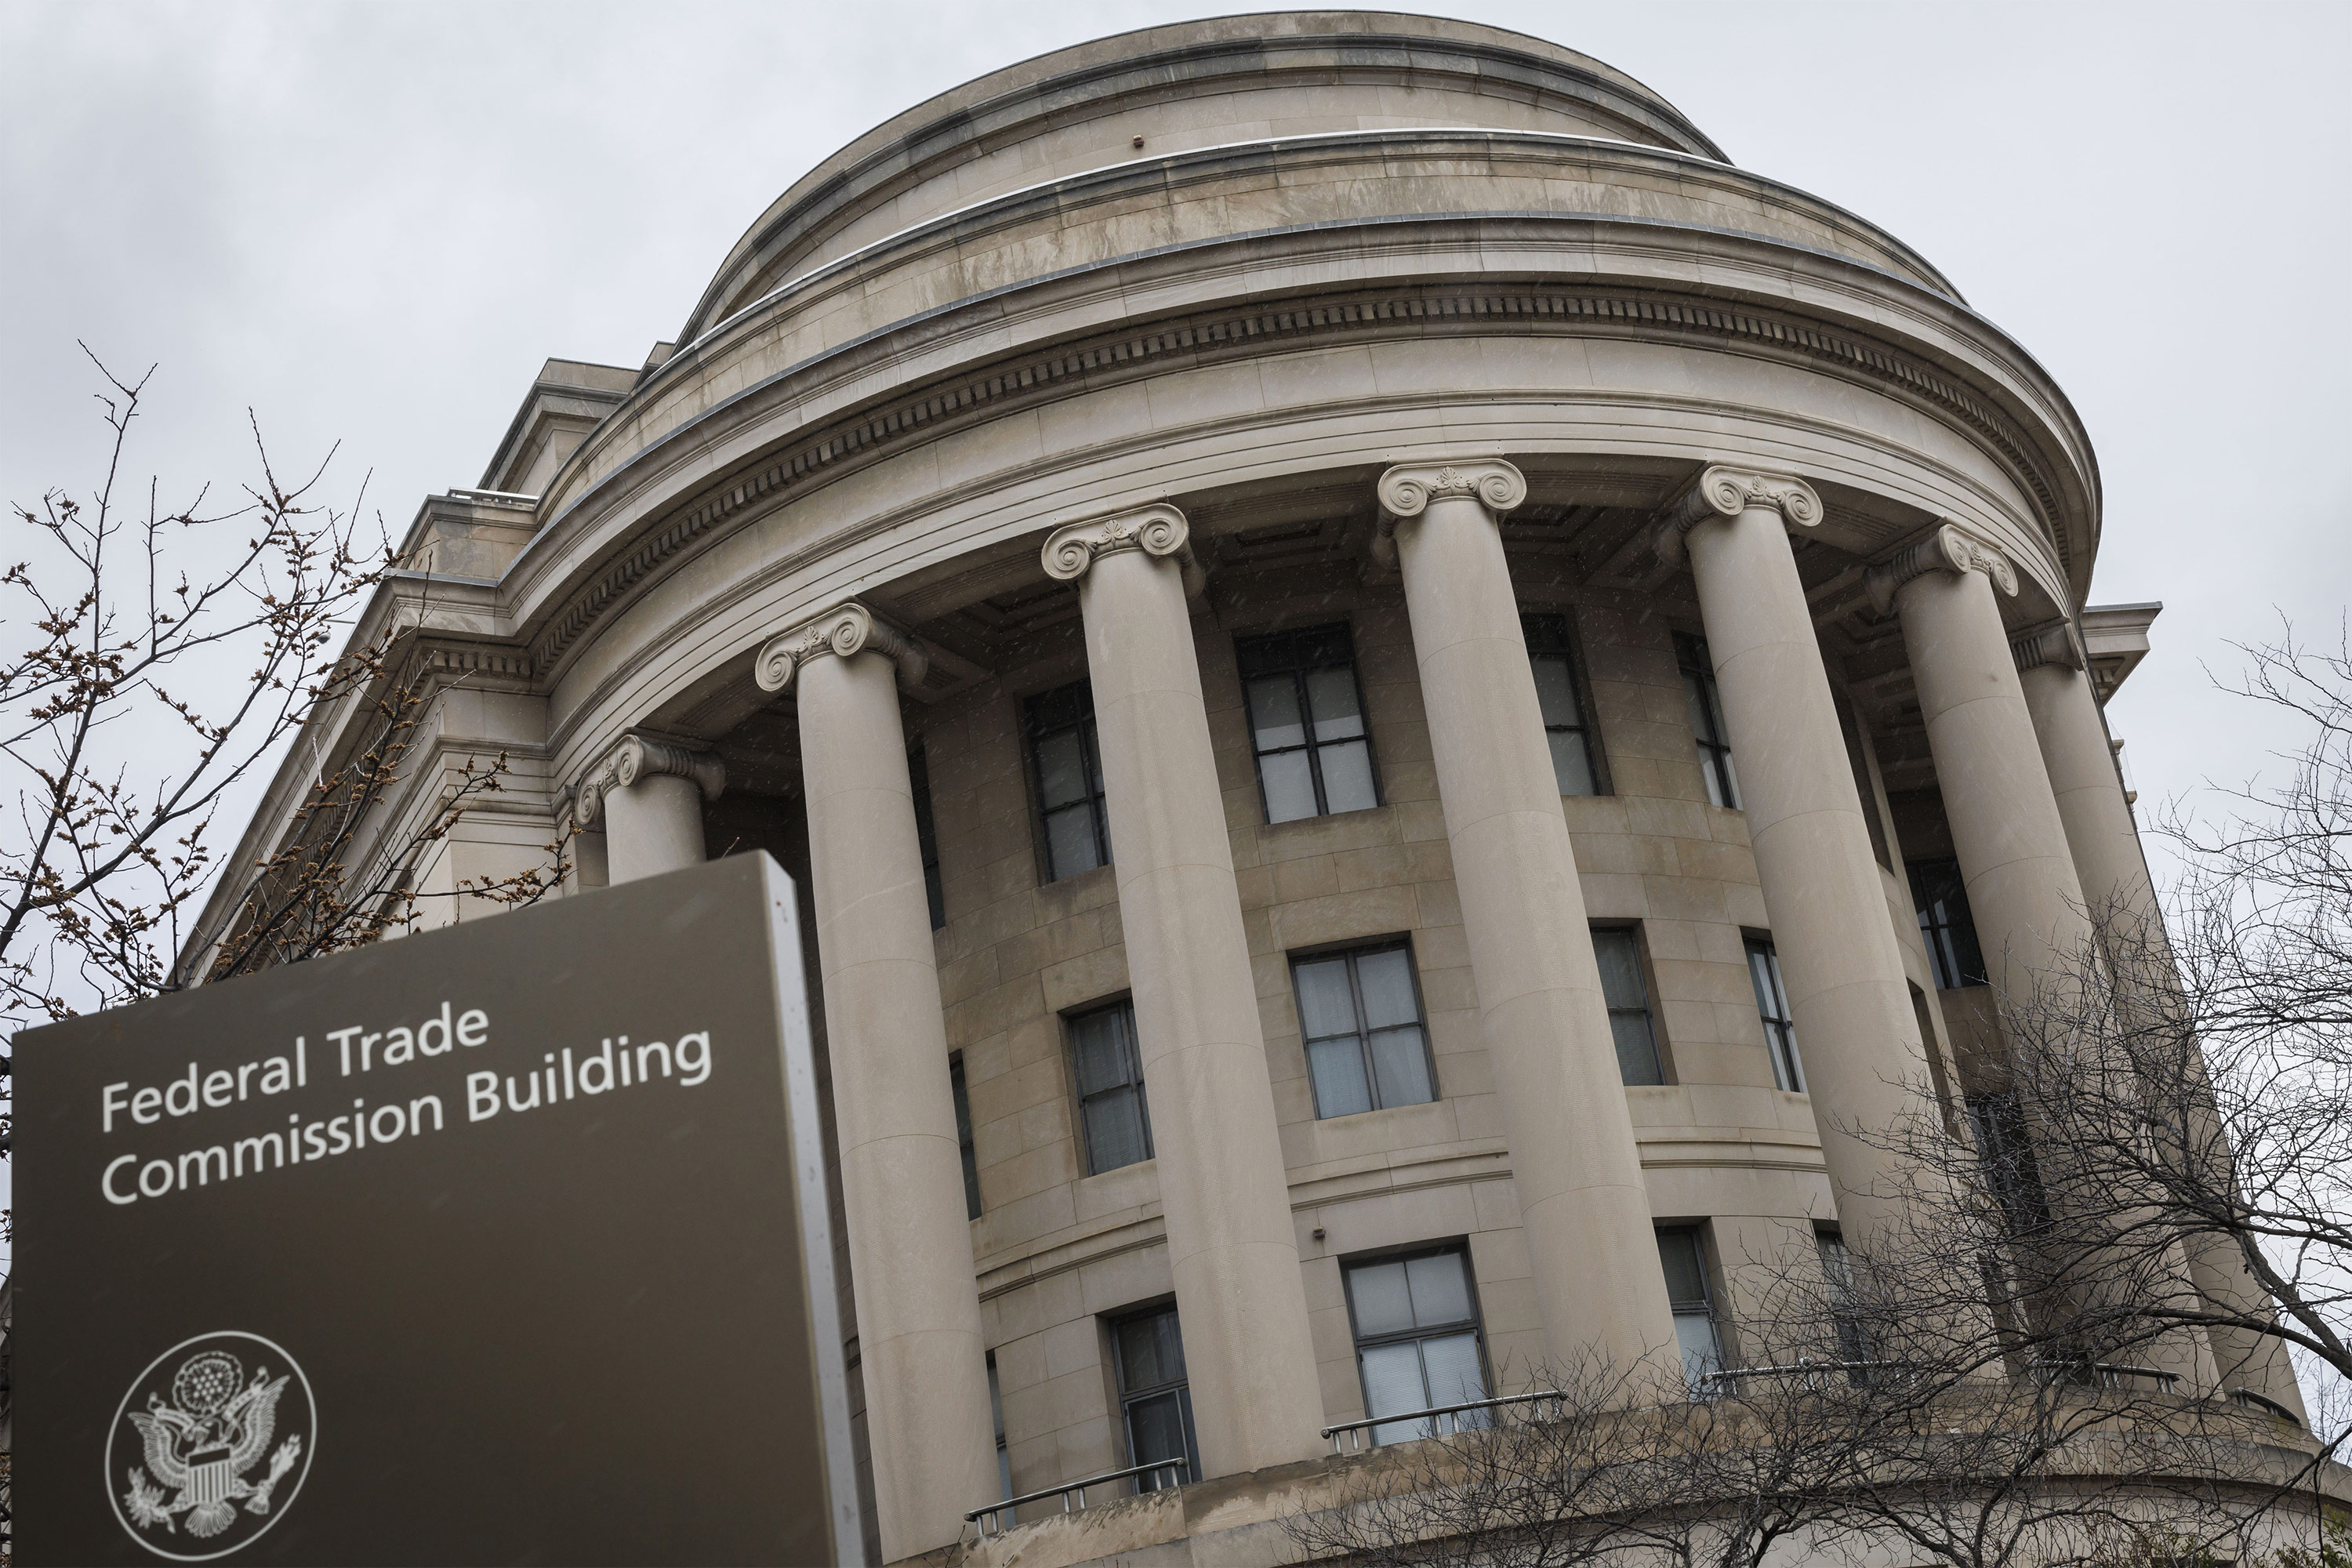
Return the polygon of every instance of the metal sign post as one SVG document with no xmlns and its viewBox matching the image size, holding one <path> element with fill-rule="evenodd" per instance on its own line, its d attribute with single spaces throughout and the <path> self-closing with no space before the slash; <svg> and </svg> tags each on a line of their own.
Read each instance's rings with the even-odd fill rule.
<svg viewBox="0 0 2352 1568">
<path fill-rule="evenodd" d="M 16 1468 L 21 1562 L 849 1563 L 863 1561 L 819 1124 L 792 883 L 766 856 L 752 854 L 33 1030 L 18 1038 Z"/>
</svg>

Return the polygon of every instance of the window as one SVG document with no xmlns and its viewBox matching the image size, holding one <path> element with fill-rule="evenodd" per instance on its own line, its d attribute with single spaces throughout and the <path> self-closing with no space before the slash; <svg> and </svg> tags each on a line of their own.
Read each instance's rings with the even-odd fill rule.
<svg viewBox="0 0 2352 1568">
<path fill-rule="evenodd" d="M 1967 1106 L 1969 1121 L 1976 1137 L 1979 1158 L 2011 1235 L 2025 1236 L 2050 1225 L 2053 1219 L 2029 1134 L 2024 1110 L 2013 1092 L 1968 1097 Z"/>
<path fill-rule="evenodd" d="M 1346 1284 L 1369 1416 L 1401 1415 L 1487 1398 L 1478 1321 L 1465 1251 L 1458 1247 L 1415 1256 L 1359 1264 L 1346 1268 Z M 1376 1445 L 1435 1436 L 1435 1420 L 1386 1423 L 1372 1429 Z"/>
<path fill-rule="evenodd" d="M 1433 1100 L 1437 1098 L 1410 949 L 1400 943 L 1296 961 L 1293 969 L 1305 1046 L 1318 1118 L 1328 1118 Z"/>
<path fill-rule="evenodd" d="M 1341 624 L 1236 641 L 1237 662 L 1244 681 L 1266 821 L 1271 824 L 1372 807 L 1379 804 L 1369 736 L 1356 678 L 1349 628 Z"/>
<path fill-rule="evenodd" d="M 1025 706 L 1026 731 L 1045 850 L 1047 881 L 1056 880 L 1109 863 L 1110 850 L 1090 683 L 1080 681 L 1030 698 Z"/>
<path fill-rule="evenodd" d="M 1705 639 L 1694 635 L 1676 633 L 1675 642 L 1684 689 L 1710 802 L 1717 806 L 1737 809 L 1740 804 L 1727 725 L 1721 709 L 1715 673 Z"/>
<path fill-rule="evenodd" d="M 976 1157 L 976 1142 L 962 1055 L 959 1052 L 950 1055 L 950 1082 L 969 1220 L 980 1217 L 982 1209 Z"/>
<path fill-rule="evenodd" d="M 1622 1080 L 1626 1085 L 1658 1085 L 1665 1082 L 1635 933 L 1631 929 L 1596 929 L 1591 937 Z"/>
<path fill-rule="evenodd" d="M 1687 1383 L 1693 1394 L 1707 1392 L 1709 1376 L 1723 1368 L 1723 1355 L 1711 1300 L 1699 1227 L 1659 1228 L 1656 1238 Z"/>
<path fill-rule="evenodd" d="M 1911 861 L 1907 868 L 1921 931 L 1927 947 L 1937 989 L 1948 990 L 1986 984 L 1985 967 L 1959 868 L 1956 859 Z"/>
<path fill-rule="evenodd" d="M 1564 616 L 1531 615 L 1521 619 L 1558 786 L 1562 795 L 1589 795 L 1600 793 L 1591 734 L 1587 722 L 1571 658 L 1568 623 Z"/>
<path fill-rule="evenodd" d="M 927 750 L 919 745 L 909 753 L 908 763 L 914 812 L 931 928 L 935 931 L 944 928 L 946 921 L 940 858 L 928 769 Z"/>
<path fill-rule="evenodd" d="M 1834 703 L 1874 856 L 1881 866 L 1892 869 L 1891 854 L 1864 749 L 1864 742 L 1859 725 L 1850 704 L 1843 696 L 1836 696 Z"/>
<path fill-rule="evenodd" d="M 994 1435 L 995 1452 L 1000 1482 L 1000 1496 L 1007 1500 L 1013 1496 L 1012 1474 L 996 1356 L 993 1351 L 986 1352 L 986 1367 Z M 1008 1527 L 1015 1521 L 1013 1514 L 1009 1511 L 999 1514 L 997 1522 L 1002 1527 Z"/>
<path fill-rule="evenodd" d="M 1822 1268 L 1836 1334 L 1840 1359 L 1850 1363 L 1848 1380 L 1858 1386 L 1868 1382 L 1867 1369 L 1860 1365 L 1871 1360 L 1867 1339 L 1856 1300 L 1851 1258 L 1839 1229 L 1824 1226 L 1815 1228 L 1816 1248 Z"/>
<path fill-rule="evenodd" d="M 1750 937 L 1744 944 L 1776 1088 L 1793 1092 L 1806 1092 L 1797 1046 L 1793 1022 L 1775 948 L 1769 940 Z"/>
<path fill-rule="evenodd" d="M 1150 1491 L 1199 1478 L 1199 1463 L 1177 1308 L 1170 1305 L 1138 1313 L 1112 1323 L 1114 1358 L 1131 1466 L 1160 1459 L 1182 1458 L 1188 1467 L 1179 1481 L 1172 1484 L 1168 1470 L 1137 1478 L 1139 1491 Z"/>
<path fill-rule="evenodd" d="M 1070 1018 L 1068 1027 L 1088 1174 L 1098 1173 L 1154 1157 L 1144 1081 L 1139 1061 L 1132 1003 L 1126 1001 Z"/>
</svg>

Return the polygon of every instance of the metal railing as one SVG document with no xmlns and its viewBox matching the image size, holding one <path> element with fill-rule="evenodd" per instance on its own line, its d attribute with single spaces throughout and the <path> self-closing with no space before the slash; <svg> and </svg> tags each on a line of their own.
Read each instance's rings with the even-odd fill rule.
<svg viewBox="0 0 2352 1568">
<path fill-rule="evenodd" d="M 2158 1392 L 2170 1394 L 2181 1381 L 2181 1374 L 2134 1364 L 2072 1359 L 2051 1359 L 2038 1363 L 2042 1371 L 2105 1389 L 2129 1391 L 2133 1380 L 2149 1380 L 2158 1384 Z"/>
<path fill-rule="evenodd" d="M 1509 1405 L 1561 1401 L 1567 1396 L 1555 1389 L 1482 1400 L 1366 1418 L 1323 1428 L 1320 1436 L 1332 1442 L 1334 1454 L 1362 1451 L 1362 1435 L 1370 1429 L 1424 1421 L 1431 1423 L 1431 1435 L 1442 1435 L 1437 1425 L 1440 1417 L 1451 1418 L 1451 1430 L 1454 1434 L 1468 1429 L 1462 1418 L 1463 1413 L 1486 1411 Z M 1347 1448 L 1340 1446 L 1343 1435 L 1350 1440 Z"/>
<path fill-rule="evenodd" d="M 2238 1388 L 2229 1391 L 2229 1398 L 2239 1405 L 2256 1409 L 2283 1419 L 2299 1429 L 2304 1424 L 2290 1409 L 2279 1402 L 2251 1389 Z"/>
<path fill-rule="evenodd" d="M 999 1533 L 1011 1524 L 1007 1517 L 1021 1506 L 1059 1496 L 1065 1514 L 1087 1508 L 1086 1490 L 1132 1479 L 1137 1481 L 1137 1496 L 1143 1492 L 1142 1477 L 1172 1470 L 1172 1483 L 1181 1485 L 1190 1466 L 1187 1458 L 1177 1457 L 1084 1478 L 1066 1484 L 1012 1498 L 964 1514 L 965 1522 L 976 1525 L 982 1539 L 991 1534 L 991 1520 Z M 1070 1504 L 1073 1494 L 1077 1499 L 1075 1510 Z"/>
<path fill-rule="evenodd" d="M 1888 1360 L 1816 1361 L 1807 1358 L 1792 1363 L 1717 1370 L 1702 1375 L 1695 1391 L 1702 1398 L 1727 1394 L 1747 1380 L 1770 1378 L 1799 1379 L 1842 1375 L 1858 1386 L 1875 1379 L 1911 1369 L 1909 1363 Z"/>
</svg>

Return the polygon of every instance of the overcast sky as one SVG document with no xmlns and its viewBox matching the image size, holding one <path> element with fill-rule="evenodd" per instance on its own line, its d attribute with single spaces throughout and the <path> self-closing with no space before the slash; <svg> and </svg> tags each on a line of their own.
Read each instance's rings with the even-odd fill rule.
<svg viewBox="0 0 2352 1568">
<path fill-rule="evenodd" d="M 476 482 L 541 361 L 551 354 L 632 365 L 677 329 L 729 246 L 781 190 L 843 142 L 927 96 L 1024 57 L 1115 31 L 1231 8 L 1211 5 L 971 0 L 959 5 L 465 3 L 5 3 L 0 32 L 0 500 L 93 483 L 100 437 L 77 337 L 122 369 L 158 362 L 143 457 L 169 483 L 245 477 L 247 406 L 289 463 L 342 440 L 346 491 L 363 472 L 395 532 L 427 492 Z M 1430 7 L 1538 35 L 1598 57 L 1664 93 L 1740 163 L 1853 209 L 1916 247 L 2053 373 L 2088 425 L 2105 479 L 2105 527 L 2093 602 L 2164 601 L 2154 653 L 2113 710 L 2143 796 L 2245 775 L 2278 732 L 2211 689 L 2200 665 L 2234 666 L 2227 641 L 2268 636 L 2277 609 L 2332 637 L 2352 582 L 2352 482 L 2347 482 L 2352 233 L 2352 5 L 1455 4 Z"/>
</svg>

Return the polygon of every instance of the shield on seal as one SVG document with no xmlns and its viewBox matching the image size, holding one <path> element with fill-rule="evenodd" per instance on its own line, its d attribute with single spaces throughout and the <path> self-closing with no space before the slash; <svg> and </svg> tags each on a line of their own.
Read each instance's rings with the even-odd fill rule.
<svg viewBox="0 0 2352 1568">
<path fill-rule="evenodd" d="M 229 1447 L 222 1446 L 199 1451 L 190 1456 L 185 1494 L 189 1500 L 199 1507 L 222 1502 L 229 1497 L 236 1480 Z"/>
</svg>

